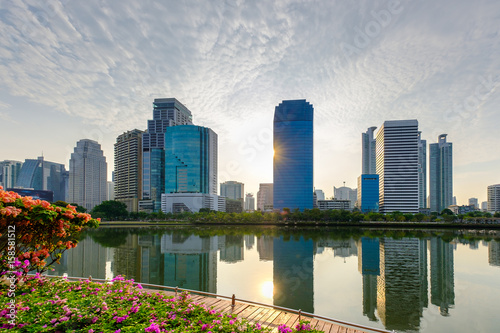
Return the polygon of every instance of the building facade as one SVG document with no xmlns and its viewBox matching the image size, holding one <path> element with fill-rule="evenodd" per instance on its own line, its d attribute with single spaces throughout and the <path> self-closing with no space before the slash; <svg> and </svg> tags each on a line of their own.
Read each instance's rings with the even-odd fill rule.
<svg viewBox="0 0 500 333">
<path fill-rule="evenodd" d="M 259 186 L 259 190 L 257 194 L 257 209 L 263 211 L 272 211 L 273 209 L 273 184 L 271 183 L 261 183 Z"/>
<path fill-rule="evenodd" d="M 165 145 L 165 133 L 167 128 L 174 126 L 181 125 L 192 124 L 192 118 L 191 111 L 174 98 L 160 98 L 153 101 L 153 119 L 148 121 L 148 127 L 145 133 L 142 134 L 142 199 L 147 202 L 142 203 L 142 207 L 147 207 L 147 210 L 159 211 L 161 203 L 161 194 L 165 192 L 165 153 L 164 149 Z"/>
<path fill-rule="evenodd" d="M 355 205 L 357 198 L 357 189 L 354 189 L 344 186 L 338 188 L 334 187 L 333 189 L 334 195 L 334 199 L 339 200 L 347 200 L 351 203 L 349 209 L 353 209 Z"/>
<path fill-rule="evenodd" d="M 351 207 L 351 201 L 347 200 L 343 200 L 333 199 L 331 200 L 318 200 L 317 203 L 319 210 L 352 210 Z"/>
<path fill-rule="evenodd" d="M 36 159 L 26 159 L 22 166 L 16 181 L 16 187 L 23 188 L 30 188 L 35 190 L 52 191 L 54 201 L 67 201 L 68 176 L 69 176 L 63 164 L 46 161 L 43 156 Z"/>
<path fill-rule="evenodd" d="M 500 184 L 495 184 L 497 185 L 492 185 L 488 186 L 487 191 L 487 210 L 492 213 L 499 212 L 500 212 Z"/>
<path fill-rule="evenodd" d="M 468 201 L 468 205 L 471 206 L 471 205 L 475 207 L 475 209 L 479 210 L 480 206 L 479 208 L 479 203 L 478 198 L 469 198 Z"/>
<path fill-rule="evenodd" d="M 275 210 L 283 210 L 283 208 L 288 208 L 292 210 L 296 208 L 301 210 L 308 209 L 312 209 L 314 204 L 313 199 L 313 106 L 305 100 L 288 100 L 282 102 L 275 108 L 273 146 L 274 146 L 273 173 L 274 194 L 273 195 L 273 206 Z"/>
<path fill-rule="evenodd" d="M 75 203 L 86 208 L 88 212 L 97 205 L 106 200 L 107 196 L 107 166 L 106 159 L 100 145 L 96 141 L 88 139 L 83 139 L 78 141 L 73 153 L 69 162 L 69 197 L 68 202 Z"/>
<path fill-rule="evenodd" d="M 245 211 L 250 211 L 250 212 L 255 210 L 255 198 L 252 193 L 247 193 L 245 197 Z"/>
<path fill-rule="evenodd" d="M 216 194 L 200 193 L 166 193 L 162 194 L 161 207 L 161 211 L 165 213 L 199 212 L 202 208 L 214 211 L 219 211 L 226 212 L 226 199 Z"/>
<path fill-rule="evenodd" d="M 444 209 L 453 204 L 453 173 L 452 150 L 452 143 L 446 141 L 447 134 L 443 134 L 438 137 L 438 143 L 430 144 L 429 147 L 430 154 L 429 159 L 430 190 L 429 194 L 430 200 L 430 208 L 432 212 L 440 212 Z"/>
<path fill-rule="evenodd" d="M 142 192 L 142 136 L 144 132 L 137 129 L 126 132 L 117 137 L 114 147 L 114 184 L 115 200 L 119 201 L 127 205 L 128 212 L 138 212 L 138 205 Z"/>
<path fill-rule="evenodd" d="M 217 146 L 217 134 L 208 128 L 192 125 L 181 125 L 167 128 L 165 135 L 165 186 L 164 184 L 165 193 L 196 193 L 217 194 L 217 163 L 218 159 Z"/>
<path fill-rule="evenodd" d="M 376 161 L 377 167 L 376 172 L 379 176 L 379 211 L 382 213 L 388 213 L 398 211 L 409 213 L 419 213 L 419 190 L 418 161 L 419 157 L 418 148 L 418 120 L 397 120 L 395 121 L 385 121 L 383 125 L 377 133 L 376 142 Z"/>
<path fill-rule="evenodd" d="M 358 177 L 357 204 L 359 209 L 362 213 L 370 212 L 379 212 L 379 176 L 376 174 L 363 174 Z"/>
<path fill-rule="evenodd" d="M 419 152 L 418 161 L 418 165 L 419 187 L 419 209 L 424 209 L 428 208 L 427 205 L 427 162 L 426 164 L 427 158 L 427 141 L 421 138 L 421 132 L 418 132 L 418 154 Z"/>
<path fill-rule="evenodd" d="M 8 160 L 0 161 L 0 184 L 4 189 L 8 188 L 12 188 L 16 186 L 17 180 L 22 167 L 23 163 L 19 161 Z"/>
<path fill-rule="evenodd" d="M 229 199 L 235 200 L 239 200 L 243 203 L 244 193 L 244 184 L 236 181 L 227 181 L 225 182 L 220 184 L 220 195 Z"/>
<path fill-rule="evenodd" d="M 366 133 L 362 133 L 362 174 L 376 174 L 376 141 L 374 138 L 374 132 L 377 127 L 369 127 Z"/>
</svg>

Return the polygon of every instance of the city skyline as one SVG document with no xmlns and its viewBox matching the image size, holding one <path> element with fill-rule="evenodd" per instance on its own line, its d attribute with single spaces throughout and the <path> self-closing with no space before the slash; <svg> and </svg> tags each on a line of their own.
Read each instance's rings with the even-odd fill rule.
<svg viewBox="0 0 500 333">
<path fill-rule="evenodd" d="M 284 2 L 277 3 L 243 2 L 239 6 L 206 4 L 195 7 L 182 3 L 150 5 L 124 1 L 119 4 L 98 2 L 41 4 L 30 6 L 15 0 L 2 12 L 0 24 L 6 35 L 0 46 L 0 71 L 4 79 L 0 85 L 0 139 L 13 144 L 2 148 L 0 160 L 22 161 L 44 155 L 48 160 L 65 164 L 67 170 L 74 142 L 86 138 L 100 142 L 109 165 L 113 165 L 113 146 L 118 135 L 135 128 L 143 130 L 151 114 L 151 101 L 157 97 L 175 97 L 190 109 L 197 125 L 211 128 L 220 135 L 219 182 L 234 180 L 245 183 L 247 192 L 257 193 L 259 183 L 272 182 L 272 110 L 281 100 L 306 98 L 315 108 L 315 188 L 324 190 L 327 197 L 332 197 L 332 187 L 344 183 L 353 188 L 361 171 L 360 133 L 387 120 L 418 119 L 422 137 L 431 144 L 440 133 L 446 133 L 457 148 L 454 157 L 454 191 L 459 204 L 466 204 L 470 196 L 486 202 L 486 186 L 499 183 L 500 147 L 494 145 L 496 126 L 500 121 L 496 107 L 500 97 L 498 90 L 500 60 L 496 56 L 500 51 L 496 36 L 498 1 L 461 1 L 430 3 L 402 1 L 392 8 L 390 0 L 378 3 Z M 156 15 L 164 16 L 167 26 L 155 19 Z"/>
</svg>

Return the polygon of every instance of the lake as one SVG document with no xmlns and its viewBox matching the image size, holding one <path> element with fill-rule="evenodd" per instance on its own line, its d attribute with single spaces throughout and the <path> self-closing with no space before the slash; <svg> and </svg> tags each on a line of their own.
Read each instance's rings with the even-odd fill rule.
<svg viewBox="0 0 500 333">
<path fill-rule="evenodd" d="M 104 227 L 86 232 L 75 249 L 67 250 L 51 275 L 67 274 L 74 277 L 112 278 L 120 274 L 139 282 L 178 287 L 230 296 L 234 294 L 239 298 L 296 309 L 359 324 L 403 332 L 498 332 L 500 327 L 498 304 L 500 297 L 500 231 L 489 231 L 401 229 L 368 229 L 341 227 L 305 227 L 202 226 L 198 227 L 166 227 L 120 228 Z"/>
</svg>

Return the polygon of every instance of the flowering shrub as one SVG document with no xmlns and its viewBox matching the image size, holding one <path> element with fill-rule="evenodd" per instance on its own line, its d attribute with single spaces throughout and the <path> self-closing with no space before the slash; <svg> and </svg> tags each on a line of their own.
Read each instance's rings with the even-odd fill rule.
<svg viewBox="0 0 500 333">
<path fill-rule="evenodd" d="M 80 232 L 86 227 L 98 227 L 99 219 L 92 219 L 89 214 L 78 213 L 73 206 L 60 207 L 52 205 L 48 201 L 34 200 L 30 197 L 23 197 L 16 193 L 4 191 L 0 185 L 0 275 L 16 270 L 15 274 L 19 276 L 33 270 L 42 272 L 52 264 L 60 259 L 62 252 L 76 246 Z"/>
<path fill-rule="evenodd" d="M 243 319 L 238 319 L 228 314 L 223 314 L 191 300 L 189 294 L 183 292 L 176 297 L 167 296 L 159 292 L 147 291 L 139 285 L 134 285 L 132 280 L 127 280 L 119 276 L 110 283 L 102 283 L 87 281 L 68 282 L 64 279 L 49 279 L 38 274 L 34 276 L 26 276 L 24 285 L 16 287 L 16 324 L 9 323 L 9 316 L 7 288 L 0 286 L 0 328 L 14 329 L 18 332 L 83 332 L 87 333 L 108 332 L 122 333 L 129 332 L 251 332 L 270 332 L 268 328 L 263 328 L 258 324 L 252 324 Z M 294 331 L 284 325 L 280 326 L 280 332 L 296 332 L 303 329 L 298 327 L 308 323 L 301 321 Z M 320 332 L 315 329 L 310 332 Z"/>
</svg>

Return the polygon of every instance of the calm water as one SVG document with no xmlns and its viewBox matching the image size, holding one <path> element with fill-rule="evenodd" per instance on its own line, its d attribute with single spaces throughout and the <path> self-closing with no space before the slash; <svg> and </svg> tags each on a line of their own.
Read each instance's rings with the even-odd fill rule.
<svg viewBox="0 0 500 333">
<path fill-rule="evenodd" d="M 500 231 L 478 232 L 474 231 L 386 230 L 371 230 L 351 228 L 204 227 L 176 228 L 103 228 L 87 233 L 76 248 L 66 252 L 53 274 L 82 277 L 109 278 L 120 274 L 141 282 L 180 287 L 242 298 L 297 309 L 370 326 L 405 332 L 500 332 L 499 306 L 500 294 Z"/>
</svg>

